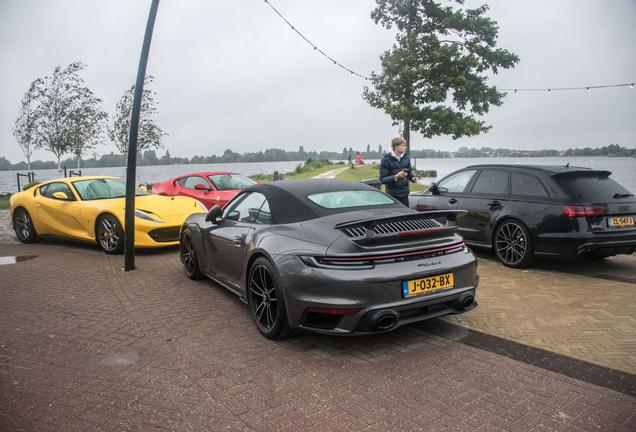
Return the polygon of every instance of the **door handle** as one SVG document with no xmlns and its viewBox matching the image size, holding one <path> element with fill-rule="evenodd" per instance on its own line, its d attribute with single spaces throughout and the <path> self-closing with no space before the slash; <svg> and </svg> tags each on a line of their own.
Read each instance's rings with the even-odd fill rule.
<svg viewBox="0 0 636 432">
<path fill-rule="evenodd" d="M 493 200 L 495 201 L 493 201 L 489 203 L 487 203 L 488 206 L 493 207 L 499 207 L 501 205 L 499 201 Z"/>
<path fill-rule="evenodd" d="M 451 204 L 454 204 L 458 202 L 455 198 L 453 198 L 449 200 L 450 205 Z"/>
</svg>

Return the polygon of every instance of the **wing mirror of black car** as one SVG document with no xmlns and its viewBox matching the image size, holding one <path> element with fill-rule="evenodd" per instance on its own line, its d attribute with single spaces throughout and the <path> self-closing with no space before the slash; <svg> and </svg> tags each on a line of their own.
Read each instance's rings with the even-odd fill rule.
<svg viewBox="0 0 636 432">
<path fill-rule="evenodd" d="M 195 184 L 194 188 L 196 189 L 194 190 L 201 190 L 210 191 L 214 189 L 207 187 L 203 184 L 199 183 L 200 184 Z"/>
<path fill-rule="evenodd" d="M 217 218 L 222 214 L 222 210 L 220 206 L 216 203 L 209 211 L 206 216 L 205 220 L 214 224 L 217 223 Z"/>
</svg>

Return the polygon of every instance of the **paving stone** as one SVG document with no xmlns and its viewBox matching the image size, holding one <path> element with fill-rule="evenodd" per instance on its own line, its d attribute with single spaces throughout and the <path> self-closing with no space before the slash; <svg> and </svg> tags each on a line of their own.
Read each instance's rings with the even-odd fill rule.
<svg viewBox="0 0 636 432">
<path fill-rule="evenodd" d="M 255 329 L 246 306 L 235 296 L 210 281 L 193 282 L 184 276 L 176 248 L 138 252 L 135 271 L 123 272 L 123 257 L 105 255 L 95 246 L 56 240 L 24 245 L 0 236 L 0 256 L 35 256 L 29 260 L 0 267 L 0 431 L 138 430 L 263 430 L 292 431 L 397 430 L 536 431 L 636 430 L 636 398 L 630 392 L 633 323 L 625 309 L 633 305 L 634 284 L 603 279 L 544 270 L 526 273 L 510 272 L 480 257 L 479 309 L 459 317 L 403 327 L 383 335 L 347 338 L 302 334 L 284 341 L 267 341 Z M 517 304 L 532 288 L 537 290 L 527 304 L 534 312 L 522 309 Z M 621 381 L 610 364 L 623 366 Z M 608 295 L 606 299 L 594 297 L 601 287 Z M 561 306 L 561 316 L 550 308 L 551 302 Z M 563 279 L 562 289 L 556 291 L 554 279 Z M 626 295 L 620 306 L 617 293 Z"/>
</svg>

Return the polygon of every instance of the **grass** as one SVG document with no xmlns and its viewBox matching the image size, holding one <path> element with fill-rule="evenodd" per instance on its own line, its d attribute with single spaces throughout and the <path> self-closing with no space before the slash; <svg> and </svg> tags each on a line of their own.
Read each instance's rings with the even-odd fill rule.
<svg viewBox="0 0 636 432">
<path fill-rule="evenodd" d="M 9 198 L 7 197 L 3 197 L 1 198 L 0 199 L 0 210 L 8 210 L 9 208 Z"/>
<path fill-rule="evenodd" d="M 367 165 L 356 165 L 355 169 L 348 169 L 339 174 L 336 178 L 348 180 L 357 181 L 368 179 L 375 179 L 379 178 L 379 164 L 371 164 Z M 424 190 L 429 189 L 424 178 L 421 184 L 410 184 L 410 192 Z M 385 191 L 384 184 L 381 189 Z"/>
</svg>

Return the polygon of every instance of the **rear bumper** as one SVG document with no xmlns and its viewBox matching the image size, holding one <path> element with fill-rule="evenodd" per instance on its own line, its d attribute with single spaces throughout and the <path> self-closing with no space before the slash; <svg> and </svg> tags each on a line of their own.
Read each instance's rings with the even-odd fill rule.
<svg viewBox="0 0 636 432">
<path fill-rule="evenodd" d="M 599 234 L 587 232 L 582 235 L 580 233 L 558 234 L 550 234 L 540 235 L 535 247 L 535 255 L 559 256 L 564 258 L 575 259 L 583 257 L 604 257 L 625 254 L 633 254 L 636 250 L 636 233 L 624 235 L 610 234 Z"/>
<path fill-rule="evenodd" d="M 464 251 L 434 258 L 381 265 L 376 265 L 374 269 L 356 270 L 344 269 L 340 270 L 309 268 L 296 257 L 278 257 L 276 264 L 281 278 L 290 326 L 298 329 L 327 334 L 356 335 L 385 332 L 406 324 L 436 317 L 467 312 L 477 307 L 475 296 L 478 283 L 477 262 L 473 254 L 466 247 Z M 421 295 L 404 298 L 401 284 L 406 281 L 453 272 L 454 284 L 452 288 L 432 291 Z M 309 308 L 354 310 L 358 313 L 328 314 L 316 313 Z"/>
</svg>

